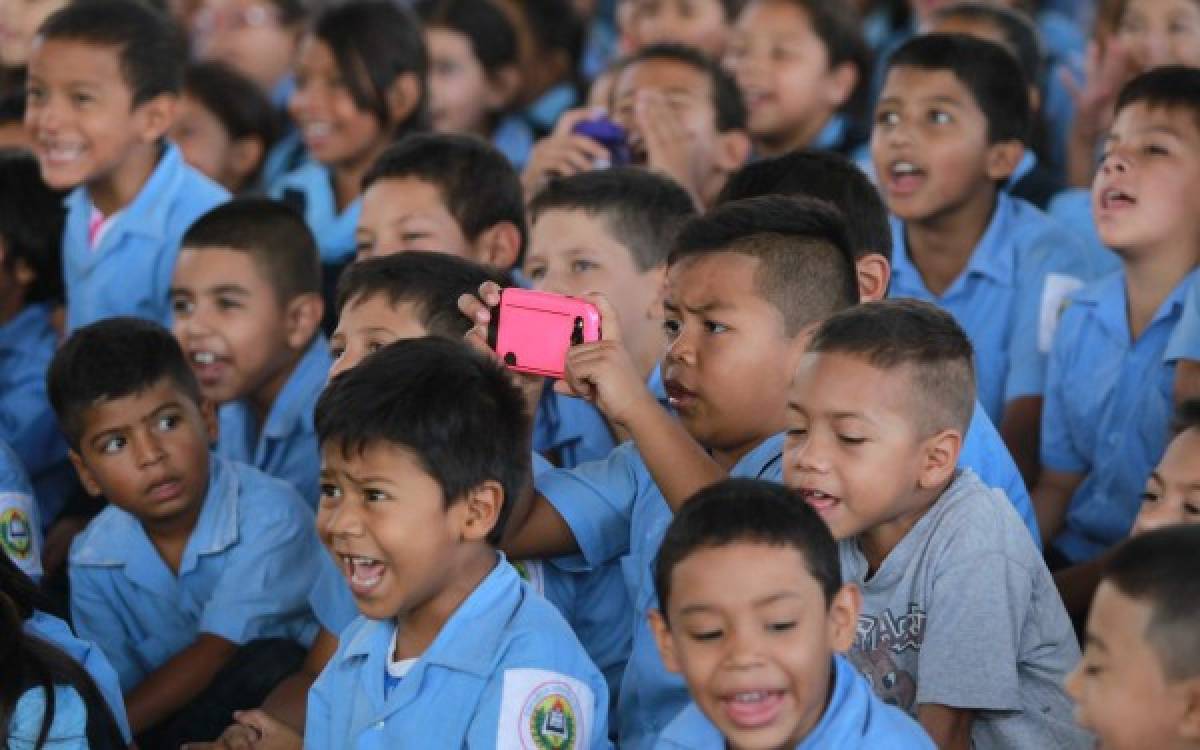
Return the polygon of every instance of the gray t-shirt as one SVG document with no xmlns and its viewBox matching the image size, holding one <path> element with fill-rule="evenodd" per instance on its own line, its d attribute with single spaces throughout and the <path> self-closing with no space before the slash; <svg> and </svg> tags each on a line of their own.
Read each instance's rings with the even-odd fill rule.
<svg viewBox="0 0 1200 750">
<path fill-rule="evenodd" d="M 862 587 L 864 601 L 851 661 L 869 678 L 877 695 L 915 715 L 920 704 L 937 704 L 976 711 L 971 738 L 975 748 L 1049 749 L 1091 747 L 1091 740 L 1073 724 L 1073 704 L 1063 690 L 1063 680 L 1081 657 L 1070 621 L 1050 575 L 1029 534 L 1003 493 L 986 487 L 972 471 L 964 470 L 892 551 L 872 578 L 866 581 L 867 563 L 854 538 L 839 543 L 844 577 Z"/>
</svg>

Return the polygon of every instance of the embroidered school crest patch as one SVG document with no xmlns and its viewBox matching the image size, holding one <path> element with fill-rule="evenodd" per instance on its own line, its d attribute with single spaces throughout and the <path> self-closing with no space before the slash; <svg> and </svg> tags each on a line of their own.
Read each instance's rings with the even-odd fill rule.
<svg viewBox="0 0 1200 750">
<path fill-rule="evenodd" d="M 15 561 L 19 562 L 29 559 L 33 550 L 32 530 L 30 520 L 26 514 L 19 507 L 9 507 L 0 512 L 0 547 Z"/>
<path fill-rule="evenodd" d="M 592 692 L 584 683 L 562 674 L 540 669 L 514 669 L 505 672 L 503 698 L 497 747 L 506 750 L 578 750 L 586 747 L 592 720 Z"/>
<path fill-rule="evenodd" d="M 570 750 L 576 746 L 577 724 L 573 709 L 564 696 L 556 692 L 550 692 L 531 708 L 529 722 L 530 734 L 537 750 Z"/>
</svg>

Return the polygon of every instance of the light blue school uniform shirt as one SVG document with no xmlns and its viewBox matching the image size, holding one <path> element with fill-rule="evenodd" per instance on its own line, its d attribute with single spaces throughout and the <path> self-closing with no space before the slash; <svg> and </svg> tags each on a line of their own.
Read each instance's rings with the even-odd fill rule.
<svg viewBox="0 0 1200 750">
<path fill-rule="evenodd" d="M 87 725 L 88 712 L 86 704 L 75 689 L 68 685 L 54 685 L 54 715 L 44 745 L 37 745 L 47 708 L 46 691 L 41 687 L 31 688 L 22 693 L 9 720 L 6 750 L 34 750 L 39 747 L 48 750 L 88 750 Z"/>
<path fill-rule="evenodd" d="M 1065 229 L 1072 232 L 1085 243 L 1099 263 L 1101 277 L 1122 270 L 1120 257 L 1105 246 L 1098 234 L 1093 215 L 1090 190 L 1081 188 L 1068 188 L 1052 198 L 1046 212 Z"/>
<path fill-rule="evenodd" d="M 521 580 L 515 569 L 498 554 L 496 566 L 448 619 L 432 643 L 402 677 L 390 676 L 388 668 L 397 627 L 394 621 L 358 618 L 343 632 L 338 649 L 309 692 L 304 746 L 312 750 L 343 748 L 370 750 L 399 747 L 480 748 L 527 748 L 542 747 L 607 748 L 607 693 L 604 680 L 556 609 Z"/>
<path fill-rule="evenodd" d="M 299 209 L 302 204 L 304 217 L 317 242 L 322 262 L 326 264 L 339 264 L 351 260 L 355 251 L 355 233 L 361 211 L 361 196 L 357 197 L 342 210 L 338 211 L 332 173 L 328 167 L 316 161 L 310 161 L 289 173 L 270 186 L 268 192 L 270 197 Z"/>
<path fill-rule="evenodd" d="M 41 564 L 42 544 L 39 514 L 31 483 L 22 463 L 17 455 L 4 440 L 0 438 L 0 554 L 6 555 L 22 572 L 39 582 L 43 572 Z"/>
<path fill-rule="evenodd" d="M 1072 563 L 1091 560 L 1127 536 L 1141 504 L 1139 499 L 1149 475 L 1166 449 L 1173 406 L 1174 364 L 1165 361 L 1166 346 L 1180 320 L 1186 295 L 1200 272 L 1194 271 L 1170 293 L 1140 337 L 1132 342 L 1127 312 L 1127 291 L 1123 272 L 1108 276 L 1073 294 L 1063 316 L 1051 356 L 1042 423 L 1041 459 L 1045 468 L 1087 476 L 1070 501 L 1063 530 L 1053 543 Z"/>
<path fill-rule="evenodd" d="M 795 746 L 795 750 L 845 750 L 887 748 L 891 750 L 934 750 L 935 745 L 918 723 L 901 710 L 885 703 L 874 694 L 869 683 L 844 656 L 834 655 L 831 673 L 833 686 L 828 704 L 816 726 Z M 712 750 L 725 747 L 725 739 L 717 728 L 694 703 L 690 703 L 668 726 L 656 746 L 656 750 Z"/>
<path fill-rule="evenodd" d="M 622 750 L 652 748 L 658 735 L 689 700 L 686 686 L 680 677 L 665 670 L 646 619 L 648 611 L 658 607 L 652 576 L 654 560 L 673 515 L 633 442 L 627 442 L 615 449 L 608 459 L 579 466 L 573 470 L 548 470 L 534 479 L 538 491 L 545 496 L 569 526 L 587 563 L 595 568 L 618 559 L 625 579 L 626 595 L 607 603 L 614 617 L 632 604 L 634 614 L 632 652 L 623 678 L 619 700 L 618 733 Z M 782 481 L 782 432 L 764 441 L 740 460 L 731 472 L 731 476 Z"/>
<path fill-rule="evenodd" d="M 63 266 L 67 300 L 67 330 L 72 331 L 97 320 L 122 315 L 142 318 L 170 326 L 169 287 L 183 235 L 197 218 L 229 198 L 228 191 L 185 163 L 177 146 L 167 143 L 153 172 L 132 201 L 121 209 L 94 249 L 89 243 L 89 228 L 93 207 L 86 185 L 76 188 L 64 199 L 67 211 L 63 243 Z"/>
<path fill-rule="evenodd" d="M 1200 361 L 1200 283 L 1192 283 L 1187 293 L 1187 298 L 1179 321 L 1168 345 L 1166 355 L 1167 360 L 1173 362 L 1182 359 L 1196 361 Z"/>
<path fill-rule="evenodd" d="M 1085 246 L 1031 204 L 999 192 L 993 215 L 965 270 L 941 296 L 929 291 L 908 252 L 903 222 L 893 217 L 893 274 L 889 297 L 914 298 L 934 303 L 953 314 L 974 345 L 978 397 L 993 423 L 1000 422 L 1006 402 L 1022 396 L 1041 396 L 1044 387 L 1045 363 L 1062 298 L 1101 272 L 1095 259 Z"/>
<path fill-rule="evenodd" d="M 958 467 L 972 469 L 987 486 L 1002 490 L 1012 504 L 1031 535 L 1036 547 L 1041 550 L 1041 537 L 1034 507 L 1023 478 L 1000 434 L 977 401 L 972 415 L 959 457 Z"/>
<path fill-rule="evenodd" d="M 275 477 L 289 481 L 310 508 L 315 508 L 319 498 L 319 451 L 314 421 L 315 405 L 326 382 L 332 362 L 327 340 L 319 333 L 311 343 L 275 399 L 263 425 L 259 428 L 252 408 L 245 398 L 221 405 L 218 410 L 219 430 L 217 453 L 225 458 L 251 465 Z"/>
<path fill-rule="evenodd" d="M 289 485 L 251 467 L 212 456 L 208 488 L 203 507 L 183 553 L 178 575 L 172 573 L 135 517 L 111 504 L 73 541 L 70 556 L 71 615 L 81 637 L 99 644 L 118 674 L 125 693 L 205 632 L 239 644 L 265 638 L 290 638 L 308 646 L 316 631 L 305 601 L 319 555 L 312 515 Z"/>
<path fill-rule="evenodd" d="M 605 458 L 617 445 L 607 422 L 596 408 L 585 400 L 555 392 L 553 388 L 553 381 L 548 380 L 542 394 L 535 415 L 532 442 L 535 451 L 553 457 L 552 462 L 563 468 L 572 468 L 586 462 Z"/>
</svg>

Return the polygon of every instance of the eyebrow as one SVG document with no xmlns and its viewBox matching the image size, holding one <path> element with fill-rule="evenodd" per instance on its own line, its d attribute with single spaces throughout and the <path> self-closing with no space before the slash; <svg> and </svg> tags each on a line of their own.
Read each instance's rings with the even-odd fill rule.
<svg viewBox="0 0 1200 750">
<path fill-rule="evenodd" d="M 238 284 L 229 283 L 219 284 L 206 290 L 206 293 L 211 295 L 222 294 L 231 294 L 241 296 L 250 296 L 250 292 L 244 287 Z"/>
<path fill-rule="evenodd" d="M 684 310 L 690 314 L 700 316 L 712 311 L 717 310 L 729 309 L 731 306 L 726 303 L 715 301 L 709 302 L 698 306 L 684 305 L 680 305 L 664 297 L 663 304 L 666 309 L 674 311 Z"/>
<path fill-rule="evenodd" d="M 773 604 L 785 599 L 802 599 L 803 597 L 798 592 L 788 591 L 779 591 L 760 598 L 750 603 L 751 608 L 759 608 Z M 719 609 L 716 605 L 702 602 L 701 603 L 691 604 L 680 609 L 679 616 L 685 616 L 691 614 L 700 614 Z"/>
</svg>

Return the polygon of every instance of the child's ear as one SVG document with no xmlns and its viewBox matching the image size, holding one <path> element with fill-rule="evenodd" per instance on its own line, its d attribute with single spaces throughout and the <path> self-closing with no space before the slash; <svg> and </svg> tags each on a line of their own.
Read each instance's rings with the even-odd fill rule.
<svg viewBox="0 0 1200 750">
<path fill-rule="evenodd" d="M 415 73 L 403 73 L 398 75 L 386 92 L 386 101 L 392 127 L 407 120 L 419 106 L 424 87 L 423 83 Z"/>
<path fill-rule="evenodd" d="M 862 600 L 861 591 L 854 583 L 846 583 L 838 590 L 830 602 L 827 618 L 828 632 L 828 640 L 832 649 L 840 653 L 845 653 L 852 647 L 856 636 L 858 617 L 861 610 Z"/>
<path fill-rule="evenodd" d="M 1179 736 L 1191 744 L 1200 744 L 1200 677 L 1194 677 L 1183 680 L 1181 685 L 1177 688 L 1184 691 L 1185 711 L 1179 729 Z"/>
<path fill-rule="evenodd" d="M 520 252 L 522 238 L 519 229 L 510 221 L 501 221 L 482 231 L 473 243 L 476 261 L 502 271 L 507 271 L 515 264 Z"/>
<path fill-rule="evenodd" d="M 145 143 L 155 143 L 163 138 L 175 120 L 178 103 L 178 96 L 170 93 L 162 93 L 142 103 L 135 108 L 135 126 L 140 139 Z"/>
<path fill-rule="evenodd" d="M 648 621 L 655 638 L 657 646 L 664 664 L 669 671 L 675 673 L 681 673 L 682 669 L 675 649 L 675 645 L 668 625 L 659 609 L 651 609 L 647 615 Z"/>
<path fill-rule="evenodd" d="M 948 480 L 956 470 L 963 439 L 962 435 L 959 431 L 946 429 L 924 440 L 923 460 L 919 476 L 919 485 L 926 489 L 936 487 Z"/>
<path fill-rule="evenodd" d="M 289 347 L 296 350 L 301 350 L 307 347 L 316 333 L 324 313 L 324 301 L 319 293 L 306 293 L 295 296 L 288 304 L 285 312 L 286 338 Z"/>
<path fill-rule="evenodd" d="M 1007 179 L 1014 173 L 1024 154 L 1026 147 L 1018 140 L 1006 140 L 988 146 L 986 168 L 989 179 L 996 181 Z"/>
<path fill-rule="evenodd" d="M 233 141 L 230 158 L 230 165 L 239 184 L 244 182 L 263 158 L 265 149 L 262 139 L 255 136 L 245 136 Z"/>
<path fill-rule="evenodd" d="M 68 452 L 69 459 L 77 474 L 83 487 L 88 494 L 93 497 L 99 497 L 102 493 L 102 489 L 82 458 L 76 450 L 72 448 Z"/>
<path fill-rule="evenodd" d="M 498 482 L 489 480 L 468 491 L 462 503 L 465 511 L 461 529 L 463 539 L 471 541 L 484 541 L 496 526 L 505 501 L 504 490 Z"/>
<path fill-rule="evenodd" d="M 719 172 L 730 174 L 741 168 L 749 158 L 752 149 L 752 145 L 748 135 L 744 130 L 734 129 L 724 133 L 720 133 L 718 137 L 716 155 L 716 166 Z"/>
<path fill-rule="evenodd" d="M 489 85 L 486 104 L 488 110 L 494 112 L 501 112 L 510 107 L 520 92 L 522 84 L 522 77 L 519 67 L 513 64 L 503 66 L 488 76 Z"/>
<path fill-rule="evenodd" d="M 881 300 L 885 298 L 889 286 L 891 273 L 890 264 L 886 257 L 878 253 L 869 253 L 855 260 L 860 299 L 860 302 L 865 302 Z"/>
<path fill-rule="evenodd" d="M 827 78 L 829 85 L 826 89 L 826 103 L 835 111 L 843 107 L 853 95 L 859 80 L 859 72 L 857 66 L 849 62 L 842 62 L 829 71 Z"/>
</svg>

